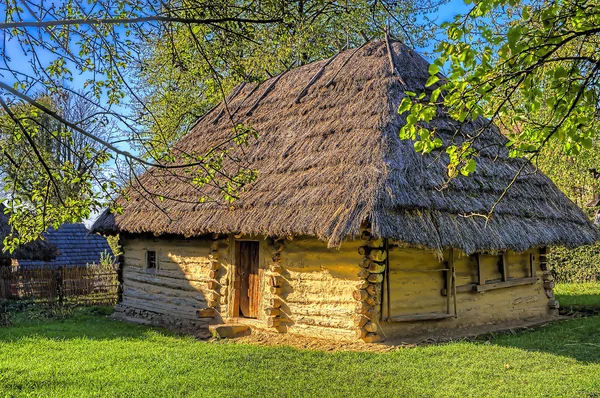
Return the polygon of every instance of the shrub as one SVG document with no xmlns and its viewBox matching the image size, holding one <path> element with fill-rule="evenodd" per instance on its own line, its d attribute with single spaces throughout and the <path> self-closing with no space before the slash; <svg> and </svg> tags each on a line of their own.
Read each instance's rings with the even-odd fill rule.
<svg viewBox="0 0 600 398">
<path fill-rule="evenodd" d="M 548 260 L 549 268 L 552 272 L 556 281 L 562 283 L 600 282 L 600 242 L 593 245 L 570 249 L 560 247 L 552 248 L 549 253 Z"/>
</svg>

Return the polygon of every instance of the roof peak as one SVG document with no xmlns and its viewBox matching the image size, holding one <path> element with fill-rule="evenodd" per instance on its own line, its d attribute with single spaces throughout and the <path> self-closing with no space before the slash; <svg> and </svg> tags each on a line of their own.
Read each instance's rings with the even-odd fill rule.
<svg viewBox="0 0 600 398">
<path fill-rule="evenodd" d="M 188 176 L 174 176 L 154 169 L 139 178 L 147 186 L 157 190 L 156 194 L 169 199 L 152 205 L 132 188 L 131 201 L 119 200 L 124 209 L 121 215 L 102 215 L 93 226 L 97 230 L 114 229 L 136 233 L 195 235 L 211 232 L 219 233 L 236 232 L 271 235 L 302 234 L 317 236 L 335 247 L 344 239 L 358 235 L 362 221 L 372 220 L 374 234 L 440 250 L 452 246 L 469 253 L 479 250 L 525 250 L 530 247 L 554 244 L 576 245 L 593 242 L 598 235 L 583 213 L 532 165 L 528 165 L 496 210 L 494 218 L 488 221 L 475 215 L 486 213 L 521 167 L 522 160 L 509 158 L 502 136 L 480 119 L 460 127 L 441 108 L 431 124 L 446 145 L 472 131 L 484 129 L 479 146 L 478 171 L 470 177 L 446 181 L 447 154 L 442 150 L 423 156 L 414 151 L 412 142 L 398 139 L 399 129 L 405 121 L 396 111 L 405 91 L 423 92 L 429 74 L 427 61 L 399 41 L 379 41 L 342 52 L 334 57 L 295 68 L 258 84 L 241 84 L 229 99 L 226 107 L 221 104 L 199 122 L 194 129 L 175 146 L 174 151 L 203 154 L 217 143 L 231 140 L 232 125 L 249 125 L 259 133 L 259 140 L 243 148 L 233 148 L 230 155 L 242 157 L 249 167 L 258 171 L 259 180 L 244 189 L 234 204 L 197 203 L 200 194 L 218 198 L 222 193 L 208 185 L 199 188 L 186 183 Z M 165 213 L 155 211 L 157 206 L 164 208 Z"/>
</svg>

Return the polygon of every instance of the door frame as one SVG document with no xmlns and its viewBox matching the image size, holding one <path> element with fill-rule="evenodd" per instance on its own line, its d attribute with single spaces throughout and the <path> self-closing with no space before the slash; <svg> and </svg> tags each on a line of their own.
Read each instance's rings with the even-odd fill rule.
<svg viewBox="0 0 600 398">
<path fill-rule="evenodd" d="M 236 238 L 232 235 L 230 239 L 230 245 L 231 249 L 229 254 L 231 267 L 230 276 L 229 302 L 230 304 L 228 310 L 229 317 L 242 320 L 257 320 L 261 318 L 262 286 L 262 272 L 261 263 L 263 258 L 261 239 L 253 239 L 244 237 Z M 237 253 L 237 242 L 254 242 L 258 244 L 258 265 L 257 276 L 259 280 L 259 288 L 257 300 L 258 301 L 257 305 L 258 309 L 256 318 L 248 318 L 241 315 L 240 305 L 241 279 L 238 279 L 237 271 L 239 266 L 236 261 Z"/>
</svg>

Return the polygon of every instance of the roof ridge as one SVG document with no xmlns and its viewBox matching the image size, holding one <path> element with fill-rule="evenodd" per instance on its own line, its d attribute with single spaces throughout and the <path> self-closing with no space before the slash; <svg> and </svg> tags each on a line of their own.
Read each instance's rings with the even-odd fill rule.
<svg viewBox="0 0 600 398">
<path fill-rule="evenodd" d="M 230 104 L 239 115 L 235 121 L 251 126 L 260 138 L 240 148 L 231 147 L 232 160 L 242 155 L 250 168 L 257 171 L 259 179 L 245 187 L 233 205 L 201 205 L 196 201 L 199 195 L 216 198 L 223 194 L 217 188 L 219 181 L 201 187 L 189 185 L 189 175 L 169 175 L 153 168 L 138 179 L 159 194 L 164 194 L 164 212 L 158 212 L 131 188 L 131 201 L 119 200 L 123 214 L 102 213 L 94 225 L 95 230 L 192 236 L 208 233 L 238 233 L 272 235 L 293 234 L 315 236 L 337 247 L 345 239 L 358 236 L 362 221 L 371 220 L 376 235 L 439 251 L 446 247 L 456 247 L 468 254 L 479 250 L 505 250 L 522 251 L 537 245 L 562 244 L 572 246 L 591 243 L 598 239 L 598 231 L 589 224 L 575 222 L 585 217 L 554 185 L 540 183 L 547 178 L 535 173 L 518 179 L 490 222 L 466 215 L 479 212 L 493 201 L 493 196 L 481 194 L 477 187 L 506 186 L 520 162 L 504 155 L 507 150 L 493 128 L 482 131 L 486 146 L 498 142 L 498 162 L 481 161 L 476 172 L 465 179 L 452 179 L 452 191 L 435 189 L 447 182 L 447 154 L 442 149 L 423 156 L 415 152 L 411 141 L 400 141 L 399 130 L 406 120 L 396 112 L 407 87 L 414 92 L 426 90 L 429 63 L 402 43 L 388 38 L 387 43 L 380 40 L 341 52 L 341 56 L 301 66 L 257 85 L 242 87 Z M 186 153 L 204 153 L 216 143 L 231 140 L 231 125 L 224 119 L 215 124 L 205 119 L 173 147 Z M 457 134 L 465 134 L 486 127 L 475 121 L 458 130 L 456 122 L 441 108 L 431 122 L 446 145 Z M 237 166 L 226 158 L 223 170 Z M 523 194 L 534 189 L 537 196 Z M 304 92 L 300 102 L 294 101 Z"/>
</svg>

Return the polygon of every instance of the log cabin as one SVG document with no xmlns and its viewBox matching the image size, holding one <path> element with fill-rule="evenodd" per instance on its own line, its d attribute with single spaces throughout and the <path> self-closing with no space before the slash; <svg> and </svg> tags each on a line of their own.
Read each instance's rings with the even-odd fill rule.
<svg viewBox="0 0 600 398">
<path fill-rule="evenodd" d="M 172 154 L 204 154 L 231 141 L 237 126 L 249 126 L 259 138 L 228 148 L 216 175 L 242 166 L 256 173 L 255 182 L 237 186 L 238 197 L 232 203 L 218 199 L 226 183 L 199 183 L 195 169 L 149 168 L 116 203 L 121 212 L 104 212 L 92 227 L 95 232 L 120 234 L 123 251 L 123 299 L 118 308 L 121 313 L 160 322 L 204 326 L 211 323 L 238 323 L 300 335 L 372 342 L 396 337 L 437 335 L 449 330 L 468 331 L 483 325 L 504 325 L 555 317 L 559 304 L 553 294 L 553 281 L 545 260 L 550 245 L 573 247 L 594 243 L 599 233 L 578 207 L 532 164 L 521 158 L 509 157 L 506 138 L 483 117 L 458 125 L 441 108 L 431 123 L 444 145 L 426 156 L 414 152 L 413 142 L 399 140 L 399 130 L 405 120 L 396 110 L 406 91 L 423 92 L 428 75 L 428 62 L 401 42 L 388 40 L 368 43 L 325 60 L 294 68 L 259 84 L 242 84 L 221 104 L 209 111 L 172 149 Z M 446 146 L 466 141 L 476 133 L 477 169 L 472 175 L 448 178 Z"/>
</svg>

